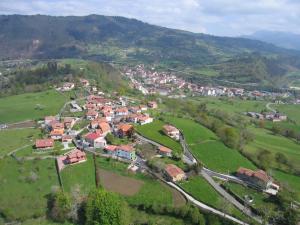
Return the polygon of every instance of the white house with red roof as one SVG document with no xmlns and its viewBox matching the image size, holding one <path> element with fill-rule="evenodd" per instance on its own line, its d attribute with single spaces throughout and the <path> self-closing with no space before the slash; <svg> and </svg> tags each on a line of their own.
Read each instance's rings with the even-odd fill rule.
<svg viewBox="0 0 300 225">
<path fill-rule="evenodd" d="M 127 108 L 125 107 L 120 107 L 122 108 L 117 108 L 115 111 L 115 115 L 118 116 L 125 116 L 129 114 L 127 113 L 129 113 Z"/>
<path fill-rule="evenodd" d="M 93 120 L 97 118 L 99 114 L 97 111 L 93 110 L 88 110 L 86 114 L 86 119 L 91 120 Z"/>
<path fill-rule="evenodd" d="M 91 132 L 85 135 L 85 140 L 91 147 L 98 148 L 104 148 L 107 144 L 105 139 L 103 135 L 98 132 Z"/>
<path fill-rule="evenodd" d="M 158 149 L 158 153 L 163 156 L 171 157 L 172 155 L 172 150 L 164 146 L 159 146 Z"/>
<path fill-rule="evenodd" d="M 176 182 L 186 179 L 186 176 L 183 170 L 175 165 L 173 164 L 168 164 L 167 166 L 166 164 L 165 171 L 164 169 L 166 177 L 173 182 Z"/>
<path fill-rule="evenodd" d="M 142 125 L 148 124 L 153 122 L 153 118 L 147 115 L 140 115 L 138 118 L 138 122 L 141 126 Z"/>
</svg>

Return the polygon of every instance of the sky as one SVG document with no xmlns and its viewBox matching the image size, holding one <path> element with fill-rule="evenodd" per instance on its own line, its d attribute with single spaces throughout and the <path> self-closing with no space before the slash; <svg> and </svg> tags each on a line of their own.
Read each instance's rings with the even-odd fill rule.
<svg viewBox="0 0 300 225">
<path fill-rule="evenodd" d="M 250 34 L 260 30 L 284 31 L 296 33 L 300 34 L 300 0 L 0 0 L 0 14 L 24 14 L 28 15 L 37 14 L 53 15 L 58 16 L 76 15 L 80 16 L 92 14 L 119 16 L 134 18 L 153 24 L 171 28 L 186 30 L 199 33 L 206 33 L 221 36 L 237 36 Z"/>
</svg>

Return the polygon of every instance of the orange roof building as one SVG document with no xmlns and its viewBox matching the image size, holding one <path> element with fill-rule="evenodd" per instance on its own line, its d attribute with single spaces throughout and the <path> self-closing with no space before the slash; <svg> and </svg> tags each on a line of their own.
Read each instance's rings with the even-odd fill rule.
<svg viewBox="0 0 300 225">
<path fill-rule="evenodd" d="M 54 140 L 52 139 L 37 139 L 35 143 L 35 147 L 40 150 L 44 150 L 49 149 L 54 147 Z"/>
<path fill-rule="evenodd" d="M 169 165 L 166 165 L 165 169 L 165 173 L 168 179 L 174 182 L 177 182 L 185 179 L 186 177 L 186 176 L 183 170 L 176 166 L 177 165 L 171 164 L 167 164 Z"/>
</svg>

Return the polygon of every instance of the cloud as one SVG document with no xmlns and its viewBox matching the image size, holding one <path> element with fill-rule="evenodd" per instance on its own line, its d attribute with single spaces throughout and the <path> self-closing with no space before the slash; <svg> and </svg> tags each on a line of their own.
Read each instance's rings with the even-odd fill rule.
<svg viewBox="0 0 300 225">
<path fill-rule="evenodd" d="M 295 32 L 300 34 L 300 1 L 296 0 L 253 0 L 249 1 L 237 0 L 173 0 L 171 1 L 161 0 L 72 0 L 0 0 L 0 14 L 35 14 L 60 15 L 84 15 L 93 14 L 116 15 L 134 18 L 158 25 L 197 32 L 205 32 L 217 35 L 232 36 L 251 33 L 260 30 L 274 30 Z"/>
</svg>

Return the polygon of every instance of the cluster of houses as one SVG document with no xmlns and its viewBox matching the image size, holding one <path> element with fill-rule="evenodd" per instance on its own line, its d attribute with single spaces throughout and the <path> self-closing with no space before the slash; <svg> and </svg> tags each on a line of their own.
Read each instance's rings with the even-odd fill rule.
<svg viewBox="0 0 300 225">
<path fill-rule="evenodd" d="M 44 121 L 43 128 L 47 133 L 48 138 L 42 139 L 37 139 L 35 145 L 37 151 L 43 151 L 51 149 L 55 148 L 54 147 L 55 141 L 60 141 L 67 146 L 68 144 L 72 142 L 72 136 L 69 135 L 68 132 L 74 125 L 76 121 L 76 118 L 70 117 L 65 117 L 60 120 L 55 116 L 45 116 Z"/>
<path fill-rule="evenodd" d="M 246 168 L 240 167 L 237 172 L 237 177 L 238 177 L 250 186 L 256 189 L 261 190 L 267 193 L 272 195 L 276 195 L 278 192 L 280 188 L 279 184 L 275 183 L 272 177 L 268 175 L 265 171 L 261 170 L 254 171 Z"/>
<path fill-rule="evenodd" d="M 180 97 L 184 97 L 184 90 L 189 90 L 193 95 L 208 96 L 218 97 L 216 96 L 241 97 L 248 97 L 257 99 L 264 98 L 270 98 L 275 99 L 279 97 L 286 98 L 292 95 L 288 92 L 279 93 L 263 91 L 253 90 L 255 91 L 247 91 L 242 88 L 227 87 L 221 86 L 204 86 L 200 84 L 193 83 L 186 81 L 178 76 L 175 72 L 158 71 L 153 68 L 147 68 L 143 64 L 133 67 L 123 67 L 123 74 L 130 79 L 133 87 L 141 91 L 144 95 L 151 94 L 158 94 L 170 97 L 178 96 Z"/>
<path fill-rule="evenodd" d="M 276 112 L 266 112 L 262 113 L 252 112 L 246 112 L 247 116 L 257 119 L 262 120 L 268 120 L 274 122 L 278 122 L 285 121 L 287 120 L 287 116 L 283 114 Z"/>
</svg>

